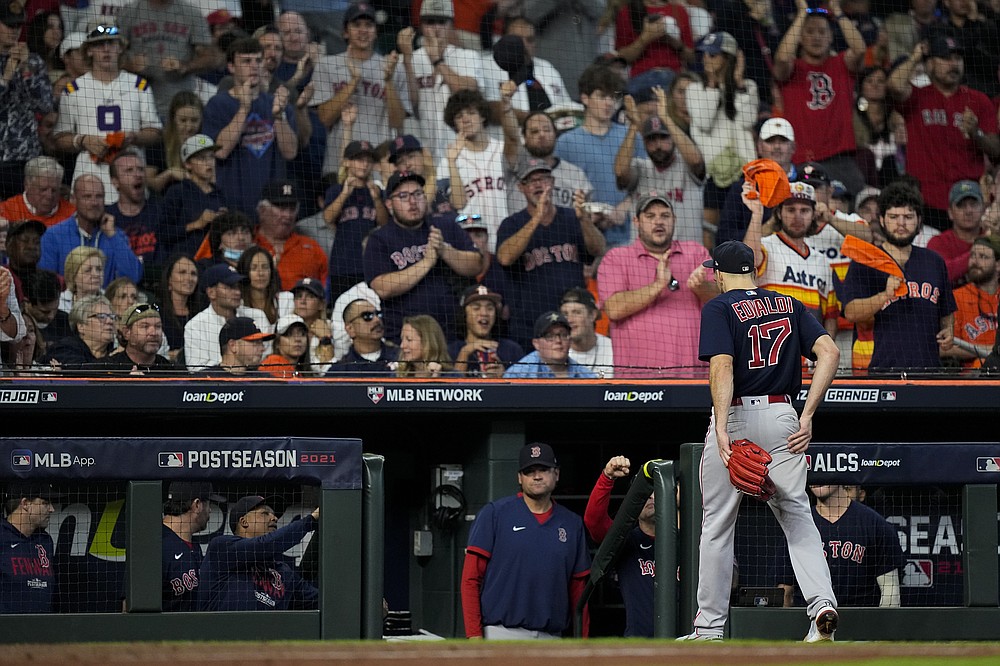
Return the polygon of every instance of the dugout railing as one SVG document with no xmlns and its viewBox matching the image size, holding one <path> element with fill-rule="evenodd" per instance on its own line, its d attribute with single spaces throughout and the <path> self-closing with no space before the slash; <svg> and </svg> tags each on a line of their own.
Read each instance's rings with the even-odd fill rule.
<svg viewBox="0 0 1000 666">
<path fill-rule="evenodd" d="M 150 438 L 146 439 L 5 439 L 0 444 L 5 464 L 0 469 L 0 484 L 16 481 L 51 482 L 56 488 L 115 481 L 125 482 L 124 529 L 124 582 L 120 581 L 125 612 L 29 614 L 0 614 L 0 642 L 75 642 L 153 640 L 353 639 L 382 637 L 384 521 L 383 457 L 362 453 L 360 439 L 283 438 L 221 439 Z M 281 482 L 315 488 L 314 497 L 320 508 L 320 521 L 309 547 L 318 552 L 317 583 L 320 592 L 318 610 L 231 612 L 161 612 L 161 528 L 164 484 L 172 480 L 211 481 L 218 485 L 233 483 L 242 488 Z M 216 454 L 203 466 L 189 462 L 176 466 L 176 454 L 197 451 Z M 254 460 L 293 460 L 295 464 L 282 466 L 253 466 Z M 240 456 L 252 464 L 243 468 L 231 464 Z M 60 554 L 60 535 L 55 533 L 57 562 Z M 85 467 L 72 461 L 87 460 Z M 88 557 L 97 551 L 92 543 Z"/>
<path fill-rule="evenodd" d="M 998 443 L 910 443 L 906 444 L 839 444 L 813 443 L 808 452 L 810 463 L 809 482 L 872 485 L 955 485 L 961 487 L 961 562 L 963 571 L 961 605 L 888 608 L 843 608 L 837 638 L 845 640 L 1000 640 L 1000 592 L 998 586 L 998 501 L 996 480 L 1000 455 Z M 701 494 L 698 472 L 704 444 L 693 443 L 681 445 L 677 479 L 680 487 L 680 524 L 679 534 L 680 590 L 677 635 L 688 634 L 697 608 L 698 554 L 701 523 Z M 727 628 L 729 638 L 750 639 L 801 640 L 809 624 L 802 608 L 732 607 Z M 821 459 L 835 463 L 817 471 L 815 462 Z M 656 589 L 662 604 L 668 589 Z M 876 463 L 880 461 L 895 461 L 890 465 Z"/>
</svg>

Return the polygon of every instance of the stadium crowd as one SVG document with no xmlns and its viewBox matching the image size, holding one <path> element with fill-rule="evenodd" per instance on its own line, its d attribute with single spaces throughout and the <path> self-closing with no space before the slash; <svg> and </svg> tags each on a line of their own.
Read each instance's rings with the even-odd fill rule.
<svg viewBox="0 0 1000 666">
<path fill-rule="evenodd" d="M 977 373 L 1000 367 L 996 339 L 1000 251 L 1000 133 L 1000 3 L 995 0 L 827 0 L 506 0 L 282 1 L 100 0 L 89 5 L 63 0 L 15 0 L 0 7 L 0 343 L 5 375 L 104 373 L 287 377 L 392 374 L 407 377 L 704 377 L 707 366 L 696 358 L 700 308 L 718 293 L 711 270 L 701 267 L 718 242 L 742 239 L 755 253 L 758 285 L 797 297 L 819 318 L 841 348 L 841 374 L 909 371 Z M 790 194 L 753 223 L 743 196 L 763 181 L 748 182 L 744 164 L 769 159 L 791 180 Z M 875 269 L 842 251 L 848 237 L 888 263 Z"/>
</svg>

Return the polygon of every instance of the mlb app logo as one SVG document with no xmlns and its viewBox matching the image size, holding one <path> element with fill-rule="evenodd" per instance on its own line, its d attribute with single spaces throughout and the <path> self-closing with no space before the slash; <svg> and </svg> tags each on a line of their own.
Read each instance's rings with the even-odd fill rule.
<svg viewBox="0 0 1000 666">
<path fill-rule="evenodd" d="M 995 473 L 1000 472 L 1000 457 L 979 457 L 977 460 L 977 472 L 993 472 Z"/>
<path fill-rule="evenodd" d="M 159 467 L 164 468 L 182 468 L 184 465 L 184 452 L 161 452 L 159 455 Z"/>
<path fill-rule="evenodd" d="M 381 401 L 384 396 L 384 388 L 381 386 L 371 386 L 367 387 L 367 396 L 372 402 L 373 404 L 377 404 Z"/>
<path fill-rule="evenodd" d="M 22 449 L 12 451 L 12 457 L 11 464 L 13 469 L 18 470 L 26 470 L 32 468 L 32 451 Z"/>
</svg>

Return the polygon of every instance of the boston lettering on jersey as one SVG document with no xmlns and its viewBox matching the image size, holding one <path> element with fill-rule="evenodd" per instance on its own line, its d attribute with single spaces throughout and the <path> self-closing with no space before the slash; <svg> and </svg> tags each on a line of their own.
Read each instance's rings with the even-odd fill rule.
<svg viewBox="0 0 1000 666">
<path fill-rule="evenodd" d="M 544 264 L 551 263 L 578 262 L 578 249 L 576 245 L 571 243 L 564 243 L 545 247 L 537 247 L 525 252 L 523 256 L 524 266 L 525 271 L 529 272 Z"/>
<path fill-rule="evenodd" d="M 745 322 L 755 318 L 766 316 L 772 314 L 785 314 L 793 312 L 793 299 L 788 296 L 779 296 L 767 296 L 739 301 L 731 304 L 733 310 L 741 322 Z"/>
<path fill-rule="evenodd" d="M 828 559 L 841 559 L 853 561 L 859 564 L 863 563 L 867 549 L 866 545 L 860 544 L 856 544 L 850 541 L 830 540 L 826 544 L 825 553 Z"/>
<path fill-rule="evenodd" d="M 366 79 L 361 79 L 358 85 L 357 92 L 364 96 L 379 99 L 385 99 L 385 88 L 381 83 L 369 81 Z M 333 84 L 334 94 L 339 93 L 342 89 L 348 85 L 349 81 L 338 81 Z"/>
</svg>

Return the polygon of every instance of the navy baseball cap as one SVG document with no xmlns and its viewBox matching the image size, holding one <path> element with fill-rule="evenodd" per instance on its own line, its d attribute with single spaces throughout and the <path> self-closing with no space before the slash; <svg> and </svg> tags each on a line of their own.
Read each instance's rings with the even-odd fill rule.
<svg viewBox="0 0 1000 666">
<path fill-rule="evenodd" d="M 6 491 L 6 496 L 8 500 L 26 498 L 30 500 L 37 498 L 50 501 L 64 497 L 63 493 L 56 492 L 53 488 L 52 484 L 41 482 L 22 482 L 16 481 L 8 484 Z"/>
<path fill-rule="evenodd" d="M 702 263 L 703 266 L 720 272 L 732 274 L 751 274 L 754 269 L 754 254 L 750 247 L 741 241 L 731 240 L 718 245 L 712 254 L 713 258 Z"/>
<path fill-rule="evenodd" d="M 259 330 L 252 318 L 248 317 L 234 317 L 226 322 L 221 329 L 219 335 L 219 339 L 220 347 L 224 347 L 229 341 L 239 340 L 250 341 L 266 341 L 274 339 L 274 335 L 270 333 L 264 333 Z"/>
<path fill-rule="evenodd" d="M 541 338 L 548 330 L 554 326 L 562 326 L 569 330 L 571 330 L 568 320 L 560 313 L 556 311 L 548 311 L 537 318 L 534 324 L 533 333 L 533 338 Z"/>
<path fill-rule="evenodd" d="M 373 21 L 376 21 L 375 9 L 370 4 L 362 2 L 357 4 L 352 4 L 346 11 L 343 22 L 344 29 L 352 22 L 361 18 L 367 18 Z"/>
<path fill-rule="evenodd" d="M 826 185 L 831 185 L 832 181 L 826 169 L 821 164 L 814 162 L 807 162 L 797 167 L 797 182 L 803 182 L 811 184 L 815 187 Z"/>
<path fill-rule="evenodd" d="M 391 196 L 402 183 L 409 181 L 417 182 L 422 188 L 426 182 L 425 178 L 414 172 L 401 172 L 397 171 L 392 174 L 389 179 L 385 191 L 386 196 Z"/>
<path fill-rule="evenodd" d="M 522 472 L 527 468 L 534 466 L 543 466 L 551 468 L 555 468 L 559 466 L 554 451 L 550 445 L 538 442 L 534 442 L 526 445 L 521 449 L 519 456 L 519 471 Z"/>
<path fill-rule="evenodd" d="M 343 157 L 346 159 L 354 159 L 366 155 L 374 160 L 375 156 L 375 149 L 369 141 L 363 140 L 355 140 L 350 142 L 346 148 L 345 148 Z"/>
<path fill-rule="evenodd" d="M 418 139 L 412 135 L 407 134 L 398 136 L 391 142 L 389 149 L 389 162 L 395 164 L 399 156 L 409 152 L 422 151 L 422 146 Z"/>
<path fill-rule="evenodd" d="M 236 528 L 241 518 L 250 512 L 265 504 L 267 500 L 262 496 L 255 495 L 253 496 L 246 496 L 239 499 L 233 506 L 230 512 L 229 523 L 231 531 L 235 534 Z"/>
<path fill-rule="evenodd" d="M 315 296 L 320 299 L 325 299 L 325 291 L 321 282 L 313 278 L 307 277 L 298 281 L 290 291 L 294 294 L 301 290 L 306 290 Z"/>
<path fill-rule="evenodd" d="M 238 285 L 244 281 L 245 277 L 241 274 L 233 267 L 227 264 L 217 264 L 210 267 L 203 273 L 202 280 L 203 287 L 207 289 L 221 283 L 230 286 Z"/>
<path fill-rule="evenodd" d="M 518 164 L 517 175 L 518 181 L 523 181 L 529 177 L 532 173 L 539 172 L 551 173 L 552 168 L 545 159 L 534 157 L 527 157 Z"/>
</svg>

